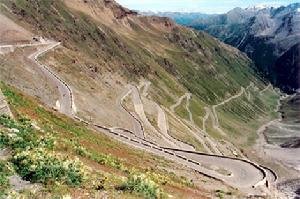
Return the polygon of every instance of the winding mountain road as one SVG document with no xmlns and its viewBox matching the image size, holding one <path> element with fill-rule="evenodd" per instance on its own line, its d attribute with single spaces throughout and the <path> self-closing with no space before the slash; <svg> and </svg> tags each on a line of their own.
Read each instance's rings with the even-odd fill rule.
<svg viewBox="0 0 300 199">
<path fill-rule="evenodd" d="M 209 155 L 192 151 L 187 151 L 179 149 L 167 148 L 162 147 L 156 144 L 140 138 L 136 137 L 134 133 L 132 132 L 120 129 L 118 131 L 107 128 L 104 128 L 100 125 L 94 124 L 102 130 L 104 130 L 107 135 L 112 136 L 120 141 L 130 145 L 134 147 L 142 149 L 164 157 L 187 166 L 194 170 L 198 172 L 214 179 L 222 181 L 232 186 L 248 192 L 257 193 L 257 187 L 264 184 L 267 178 L 267 174 L 265 170 L 261 168 L 257 165 L 246 160 L 239 159 L 235 158 L 230 158 L 222 156 L 213 155 Z"/>
<path fill-rule="evenodd" d="M 42 70 L 47 77 L 51 79 L 51 81 L 55 84 L 58 89 L 59 93 L 59 99 L 57 104 L 59 104 L 58 108 L 60 112 L 64 114 L 72 117 L 76 111 L 75 110 L 73 99 L 73 96 L 71 88 L 61 79 L 49 68 L 38 61 L 38 57 L 60 45 L 60 43 L 58 42 L 49 42 L 42 45 L 47 45 L 44 47 L 39 47 L 37 51 L 34 53 L 28 56 L 28 58 L 36 63 L 38 67 Z"/>
<path fill-rule="evenodd" d="M 156 133 L 155 134 L 160 136 L 160 138 L 159 142 L 163 142 L 169 146 L 171 146 L 175 148 L 182 148 L 188 150 L 193 150 L 195 149 L 191 146 L 175 139 L 169 135 L 169 128 L 166 116 L 164 111 L 163 110 L 157 103 L 153 102 L 156 107 L 157 111 L 157 123 L 159 130 L 158 130 L 151 124 L 146 115 L 144 110 L 144 106 L 142 101 L 142 97 L 139 92 L 138 88 L 132 85 L 128 85 L 126 86 L 130 89 L 132 96 L 132 103 L 133 101 L 135 111 L 139 117 L 141 121 L 140 123 L 146 125 L 152 133 Z M 151 83 L 149 82 L 143 82 L 143 83 L 140 87 L 140 88 L 144 87 L 143 94 L 143 96 L 147 96 L 147 92 Z"/>
<path fill-rule="evenodd" d="M 267 178 L 267 172 L 261 167 L 247 160 L 232 158 L 223 156 L 219 156 L 178 149 L 161 147 L 154 143 L 148 141 L 142 136 L 135 135 L 135 133 L 125 129 L 119 128 L 110 128 L 97 124 L 91 124 L 81 119 L 75 115 L 74 97 L 70 86 L 65 82 L 48 67 L 39 63 L 38 57 L 61 44 L 59 43 L 50 41 L 42 44 L 35 53 L 31 54 L 28 58 L 36 62 L 37 66 L 41 68 L 49 78 L 58 88 L 60 96 L 59 102 L 60 106 L 60 112 L 87 124 L 89 124 L 100 129 L 110 136 L 120 141 L 131 145 L 131 146 L 145 150 L 187 166 L 192 169 L 205 175 L 224 182 L 241 190 L 255 194 L 258 190 L 255 188 L 260 185 L 264 185 Z M 137 89 L 135 86 L 129 86 L 129 91 L 126 92 L 126 96 L 132 93 L 135 110 L 143 122 L 144 123 L 150 126 L 143 110 L 142 102 Z M 214 111 L 219 106 L 237 97 L 237 95 L 215 106 L 214 107 Z M 163 118 L 162 113 L 159 117 Z M 124 95 L 121 100 L 121 102 L 124 98 Z"/>
<path fill-rule="evenodd" d="M 273 86 L 270 84 L 258 93 L 261 95 L 265 92 L 270 88 Z"/>
<path fill-rule="evenodd" d="M 206 108 L 205 106 L 206 114 L 203 119 L 203 129 L 199 129 L 195 124 L 194 122 L 192 113 L 189 108 L 190 102 L 190 101 L 192 94 L 190 93 L 186 93 L 186 94 L 180 97 L 175 104 L 170 107 L 173 116 L 177 118 L 179 122 L 180 123 L 186 127 L 189 131 L 202 145 L 207 152 L 207 153 L 212 154 L 216 154 L 220 155 L 222 154 L 218 148 L 216 141 L 213 141 L 209 134 L 206 131 L 205 125 L 206 121 L 209 117 L 209 113 L 211 113 L 210 109 Z M 191 129 L 185 124 L 176 116 L 174 111 L 176 107 L 180 105 L 182 102 L 185 97 L 187 101 L 186 104 L 186 109 L 189 114 L 189 118 L 193 129 Z"/>
<path fill-rule="evenodd" d="M 125 99 L 132 93 L 132 90 L 128 88 L 128 89 L 124 91 L 124 93 L 120 95 L 120 98 L 117 98 L 116 102 L 116 106 L 119 107 L 120 107 L 120 111 L 122 111 L 129 115 L 129 116 L 134 119 L 132 120 L 134 131 L 140 138 L 145 138 L 144 130 L 144 126 L 134 113 L 132 113 L 126 109 L 126 106 L 124 104 Z"/>
<path fill-rule="evenodd" d="M 209 118 L 210 114 L 211 116 L 211 111 L 208 107 L 204 107 L 205 113 L 205 114 L 202 121 L 203 121 L 203 125 L 202 123 L 203 127 L 202 127 L 204 132 L 206 132 L 206 123 Z"/>
<path fill-rule="evenodd" d="M 219 120 L 217 115 L 216 108 L 217 108 L 231 101 L 232 100 L 233 100 L 240 97 L 245 91 L 246 90 L 242 87 L 240 92 L 238 94 L 234 95 L 227 99 L 216 105 L 213 105 L 212 108 L 212 112 L 214 116 L 215 120 L 214 124 L 214 128 L 220 132 L 222 136 L 223 135 L 227 135 L 226 134 L 220 127 Z"/>
<path fill-rule="evenodd" d="M 190 102 L 192 95 L 191 93 L 188 93 L 187 98 L 186 105 L 186 109 L 189 115 L 189 120 L 192 121 L 190 122 L 194 124 L 193 115 L 189 107 L 190 107 Z"/>
<path fill-rule="evenodd" d="M 190 98 L 191 96 L 191 94 L 189 93 L 185 93 L 184 95 L 179 98 L 176 102 L 176 103 L 171 106 L 170 105 L 170 110 L 173 112 L 175 112 L 175 108 L 179 106 L 185 98 Z"/>
<path fill-rule="evenodd" d="M 27 58 L 37 65 L 43 72 L 45 76 L 50 79 L 52 83 L 56 86 L 59 92 L 59 99 L 56 103 L 59 111 L 64 114 L 72 117 L 74 115 L 75 109 L 72 91 L 69 85 L 67 84 L 49 68 L 38 61 L 38 57 L 51 50 L 59 46 L 60 44 L 61 43 L 47 40 L 42 40 L 42 42 L 36 43 L 23 44 L 11 45 L 4 45 L 0 46 L 0 52 L 2 48 L 3 49 L 10 47 L 9 48 L 12 50 L 8 51 L 3 51 L 2 49 L 3 54 L 9 53 L 14 51 L 17 48 L 32 47 L 36 47 L 37 51 L 29 55 Z"/>
</svg>

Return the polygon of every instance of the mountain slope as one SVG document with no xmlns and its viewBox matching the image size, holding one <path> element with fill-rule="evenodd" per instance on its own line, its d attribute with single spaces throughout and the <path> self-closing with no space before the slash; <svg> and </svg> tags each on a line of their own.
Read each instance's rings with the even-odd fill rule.
<svg viewBox="0 0 300 199">
<path fill-rule="evenodd" d="M 183 194 L 192 197 L 208 198 L 204 195 L 215 193 L 205 193 L 205 190 L 200 190 L 193 185 L 190 181 L 183 177 L 176 176 L 171 172 L 165 170 L 172 167 L 174 172 L 178 169 L 182 172 L 193 173 L 193 170 L 187 170 L 176 164 L 141 150 L 134 150 L 126 145 L 112 139 L 103 133 L 99 133 L 99 130 L 92 129 L 81 123 L 73 120 L 51 110 L 42 103 L 32 97 L 24 95 L 18 90 L 1 83 L 0 87 L 6 98 L 15 117 L 14 119 L 8 119 L 2 115 L 0 117 L 0 134 L 1 138 L 0 145 L 0 160 L 1 168 L 0 173 L 1 179 L 8 178 L 10 181 L 5 184 L 1 180 L 0 193 L 0 197 L 13 196 L 28 198 L 52 198 L 52 195 L 76 198 L 80 197 L 97 198 L 107 197 L 138 198 L 149 196 L 153 199 L 153 190 L 151 194 L 151 188 L 158 191 L 158 188 L 172 194 L 176 198 L 181 198 Z M 125 181 L 125 177 L 142 176 L 144 181 L 153 181 L 151 187 L 146 188 L 150 193 L 144 192 L 133 193 L 129 190 L 127 191 L 120 188 Z M 47 153 L 43 151 L 48 151 L 63 160 L 65 165 L 76 160 L 80 167 L 68 176 L 64 178 L 65 173 L 61 169 L 58 163 L 49 158 Z M 18 174 L 27 179 L 27 186 L 22 187 L 21 182 L 15 182 L 11 180 L 11 176 Z M 15 159 L 24 151 L 28 154 L 26 157 L 27 162 L 22 163 Z M 49 163 L 47 168 L 41 169 L 38 160 L 43 164 Z M 9 137 L 15 130 L 17 139 Z M 4 166 L 9 168 L 9 172 L 2 170 Z M 23 170 L 19 170 L 10 168 L 12 165 Z M 203 176 L 200 178 L 210 181 L 212 180 Z M 68 180 L 73 181 L 76 183 L 70 185 Z M 223 187 L 219 182 L 211 182 L 218 184 Z M 26 134 L 26 131 L 30 132 L 30 136 Z M 201 182 L 195 179 L 196 184 Z M 31 155 L 37 151 L 37 155 Z M 75 182 L 78 178 L 80 182 Z M 5 150 L 1 149 L 4 145 Z M 28 185 L 29 180 L 32 184 Z M 16 132 L 17 128 L 20 132 Z M 44 155 L 43 159 L 40 155 Z M 43 184 L 47 189 L 42 186 Z"/>
<path fill-rule="evenodd" d="M 38 97 L 47 105 L 65 114 L 62 99 L 68 98 L 68 115 L 106 133 L 110 137 L 129 144 L 133 149 L 143 149 L 192 168 L 218 179 L 223 179 L 232 186 L 236 186 L 244 193 L 263 193 L 264 187 L 253 187 L 257 181 L 264 180 L 266 176 L 265 171 L 255 164 L 238 160 L 232 160 L 226 156 L 244 158 L 241 148 L 247 153 L 256 137 L 255 133 L 259 125 L 273 118 L 278 95 L 273 89 L 266 86 L 268 82 L 259 77 L 250 59 L 238 50 L 223 43 L 203 32 L 199 32 L 180 26 L 168 18 L 146 17 L 124 8 L 110 0 L 42 1 L 14 0 L 16 1 L 1 1 L 1 12 L 31 33 L 43 37 L 33 39 L 29 36 L 26 41 L 35 46 L 19 47 L 22 42 L 16 34 L 11 47 L 2 47 L 0 78 L 6 83 L 13 85 L 29 95 Z M 194 150 L 205 152 L 188 160 L 181 155 L 189 152 L 173 152 L 175 148 Z M 240 177 L 246 174 L 237 168 L 236 164 L 249 169 L 254 175 L 246 179 Z M 210 154 L 216 154 L 223 157 L 199 158 L 200 157 L 210 157 Z M 229 170 L 234 174 L 227 176 L 222 170 Z M 260 95 L 259 92 L 266 87 L 268 91 Z M 224 161 L 238 162 L 233 164 L 224 164 Z M 10 67 L 15 70 L 11 73 L 7 72 Z M 203 166 L 197 161 L 206 161 L 202 164 L 210 166 Z M 27 81 L 22 76 L 32 77 Z M 177 176 L 181 175 L 180 171 L 175 171 Z M 189 96 L 184 100 L 182 96 Z"/>
<path fill-rule="evenodd" d="M 130 14 L 123 19 L 117 20 L 119 14 L 126 11 L 116 9 L 115 13 L 105 6 L 111 6 L 110 2 L 105 4 L 101 1 L 95 1 L 96 6 L 92 6 L 92 3 L 84 3 L 80 1 L 65 1 L 68 6 L 81 11 L 71 11 L 60 1 L 35 2 L 21 1 L 17 4 L 11 4 L 14 13 L 21 17 L 23 21 L 31 24 L 33 30 L 58 41 L 62 41 L 65 48 L 60 48 L 55 55 L 53 62 L 58 62 L 55 69 L 61 72 L 67 82 L 74 84 L 75 94 L 80 91 L 89 92 L 97 90 L 92 94 L 96 95 L 99 90 L 105 90 L 105 88 L 90 88 L 94 87 L 105 87 L 105 82 L 101 81 L 105 76 L 112 78 L 119 77 L 120 84 L 128 78 L 135 81 L 142 76 L 152 79 L 155 85 L 161 84 L 159 90 L 165 89 L 162 96 L 157 96 L 161 104 L 172 104 L 175 100 L 177 95 L 189 90 L 205 103 L 212 104 L 238 92 L 241 86 L 247 87 L 251 81 L 258 82 L 258 86 L 262 85 L 254 71 L 250 61 L 246 56 L 234 49 L 221 43 L 204 33 L 197 33 L 177 25 L 168 19 L 164 18 L 136 16 Z M 79 84 L 73 77 L 77 77 L 79 73 L 85 81 Z M 89 17 L 82 14 L 84 12 L 93 15 Z M 104 85 L 94 84 L 100 80 Z M 107 13 L 99 12 L 103 8 Z M 178 81 L 185 86 L 178 86 Z M 82 96 L 78 96 L 78 100 L 81 101 Z M 99 96 L 98 100 L 106 97 Z M 167 98 L 169 102 L 162 100 Z M 81 60 L 75 57 L 82 57 Z"/>
<path fill-rule="evenodd" d="M 255 61 L 259 69 L 276 85 L 288 92 L 292 92 L 300 87 L 297 78 L 298 73 L 292 73 L 292 71 L 299 70 L 293 65 L 284 65 L 280 66 L 276 65 L 277 60 L 285 53 L 294 49 L 294 47 L 300 40 L 299 31 L 300 23 L 299 2 L 285 7 L 256 9 L 243 9 L 237 8 L 225 14 L 213 17 L 203 20 L 199 20 L 192 23 L 191 26 L 197 29 L 206 30 L 206 31 L 227 43 L 234 46 L 247 53 L 247 55 Z M 287 74 L 291 79 L 288 83 L 280 77 L 282 75 L 277 73 L 278 68 L 279 66 L 283 72 L 285 70 L 291 72 Z"/>
<path fill-rule="evenodd" d="M 281 83 L 284 85 L 288 85 L 292 87 L 292 88 L 296 88 L 299 86 L 300 80 L 300 42 L 292 47 L 280 57 L 280 58 L 276 60 L 275 66 L 275 70 L 277 75 L 277 77 L 276 81 Z"/>
</svg>

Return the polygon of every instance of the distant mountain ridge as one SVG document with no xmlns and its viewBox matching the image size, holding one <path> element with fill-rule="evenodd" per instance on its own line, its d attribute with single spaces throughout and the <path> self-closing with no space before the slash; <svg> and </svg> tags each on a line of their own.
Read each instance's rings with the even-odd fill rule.
<svg viewBox="0 0 300 199">
<path fill-rule="evenodd" d="M 298 49 L 294 46 L 300 45 L 300 3 L 295 3 L 287 6 L 282 6 L 277 8 L 271 7 L 259 9 L 248 9 L 236 8 L 225 14 L 223 14 L 193 21 L 193 22 L 188 25 L 199 30 L 204 30 L 228 44 L 232 45 L 247 53 L 248 56 L 253 59 L 260 70 L 276 85 L 288 92 L 292 92 L 300 87 L 300 77 L 299 73 L 296 73 L 297 69 L 295 64 L 287 65 L 283 57 L 289 50 Z M 299 54 L 296 54 L 291 52 L 298 59 Z M 281 70 L 281 74 L 276 73 Z M 283 78 L 288 77 L 288 81 Z"/>
<path fill-rule="evenodd" d="M 188 25 L 194 21 L 200 19 L 204 19 L 214 15 L 211 15 L 199 12 L 157 12 L 149 11 L 147 12 L 139 12 L 143 15 L 150 16 L 154 16 L 167 17 L 172 19 L 178 23 L 179 24 L 184 25 Z"/>
</svg>

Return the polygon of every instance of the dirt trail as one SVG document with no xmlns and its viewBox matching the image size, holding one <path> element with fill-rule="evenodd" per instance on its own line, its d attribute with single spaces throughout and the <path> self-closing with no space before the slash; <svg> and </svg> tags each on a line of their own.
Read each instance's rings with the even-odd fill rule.
<svg viewBox="0 0 300 199">
<path fill-rule="evenodd" d="M 148 93 L 151 83 L 150 81 L 144 81 L 142 84 L 143 89 L 142 94 L 142 96 L 147 97 L 148 95 Z"/>
<path fill-rule="evenodd" d="M 190 104 L 190 100 L 192 96 L 192 94 L 190 93 L 185 93 L 184 95 L 179 98 L 178 98 L 177 102 L 170 107 L 170 110 L 173 112 L 175 112 L 175 110 L 181 103 L 182 105 L 182 101 L 186 98 L 186 105 L 185 107 L 187 111 L 189 116 L 189 120 L 193 123 L 194 123 L 193 118 L 192 112 L 191 112 L 189 108 Z"/>
<path fill-rule="evenodd" d="M 171 111 L 166 109 L 166 111 L 174 117 L 178 123 L 179 123 L 187 129 L 190 134 L 194 136 L 201 144 L 204 148 L 207 153 L 212 154 L 216 154 L 221 155 L 221 153 L 216 147 L 216 145 L 214 141 L 212 141 L 207 133 L 204 132 L 196 126 L 195 125 L 189 126 L 184 122 L 183 122 L 181 118 L 178 117 L 175 113 Z M 206 141 L 208 142 L 205 142 Z"/>
<path fill-rule="evenodd" d="M 193 118 L 192 113 L 189 108 L 190 100 L 192 95 L 190 93 L 186 93 L 186 94 L 180 97 L 175 104 L 170 107 L 172 114 L 178 121 L 179 122 L 186 127 L 189 131 L 202 145 L 207 152 L 211 154 L 216 154 L 220 155 L 222 154 L 218 148 L 215 140 L 214 142 L 213 140 L 206 131 L 205 124 L 206 120 L 208 119 L 210 114 L 209 114 L 207 106 L 206 108 L 205 106 L 206 114 L 203 119 L 203 124 L 204 128 L 202 130 L 197 127 L 194 122 Z M 179 119 L 175 113 L 175 108 L 181 104 L 184 98 L 188 99 L 187 100 L 186 105 L 186 109 L 189 114 L 189 118 L 193 129 L 192 129 Z"/>
<path fill-rule="evenodd" d="M 190 94 L 189 92 L 187 96 L 186 109 L 189 115 L 189 119 L 192 123 L 193 125 L 194 123 L 193 116 L 191 111 L 189 107 L 190 105 L 190 100 L 192 96 L 191 92 Z"/>
<path fill-rule="evenodd" d="M 261 183 L 265 180 L 264 174 L 264 170 L 257 169 L 260 168 L 247 163 L 243 163 L 241 162 L 237 164 L 239 166 L 232 166 L 233 161 L 229 158 L 225 157 L 215 157 L 211 162 L 208 158 L 206 162 L 204 157 L 210 158 L 206 154 L 196 155 L 191 159 L 184 157 L 191 153 L 178 150 L 180 151 L 175 153 L 169 152 L 165 150 L 159 146 L 152 144 L 142 138 L 141 137 L 142 141 L 132 140 L 132 138 L 124 136 L 119 134 L 118 139 L 126 142 L 136 147 L 153 152 L 153 151 L 162 150 L 164 154 L 163 157 L 174 160 L 191 168 L 195 169 L 200 172 L 217 179 L 224 181 L 229 184 L 240 188 L 249 191 L 252 187 L 257 185 Z M 130 85 L 128 86 L 131 91 L 132 96 L 135 110 L 141 119 L 145 124 L 149 125 L 150 128 L 154 128 L 153 130 L 156 130 L 151 124 L 148 120 L 146 116 L 144 111 L 142 102 L 137 87 Z M 223 160 L 220 160 L 225 158 L 230 171 L 233 174 L 229 176 L 225 176 L 214 170 L 208 170 L 200 165 L 202 164 L 195 161 L 196 160 L 200 160 L 206 163 L 214 165 L 221 169 L 225 169 Z M 112 129 L 107 129 L 110 133 L 116 134 L 116 132 L 113 132 Z M 165 118 L 162 113 L 160 115 L 161 118 Z M 182 153 L 184 155 L 176 154 L 178 153 Z M 106 128 L 105 126 L 100 128 Z M 159 154 L 156 151 L 155 154 Z M 246 169 L 240 169 L 244 167 Z M 246 174 L 247 178 L 244 178 Z M 124 132 L 129 132 L 128 130 Z M 133 133 L 129 135 L 134 135 Z"/>
<path fill-rule="evenodd" d="M 169 127 L 168 123 L 167 118 L 163 109 L 157 104 L 158 118 L 158 127 L 160 128 L 160 132 L 169 140 L 170 140 L 174 143 L 181 149 L 190 150 L 194 151 L 195 150 L 194 147 L 188 144 L 182 142 L 175 139 L 171 136 L 169 134 Z"/>
<path fill-rule="evenodd" d="M 249 90 L 251 87 L 254 88 L 254 85 L 252 81 L 249 86 L 247 86 L 245 90 L 245 94 L 249 102 L 251 99 L 251 92 Z"/>
<path fill-rule="evenodd" d="M 187 98 L 192 94 L 188 93 L 185 93 L 184 95 L 179 98 L 178 99 L 176 103 L 170 107 L 170 110 L 173 112 L 175 112 L 175 108 L 179 106 L 185 98 Z"/>
<path fill-rule="evenodd" d="M 258 93 L 261 95 L 269 89 L 272 88 L 272 85 L 270 84 Z"/>
<path fill-rule="evenodd" d="M 219 107 L 224 105 L 232 100 L 233 100 L 240 97 L 245 93 L 249 101 L 251 98 L 250 92 L 248 90 L 248 94 L 246 90 L 250 89 L 250 87 L 254 87 L 254 83 L 253 85 L 252 81 L 246 89 L 242 87 L 241 86 L 241 90 L 238 94 L 234 95 L 218 104 L 212 106 L 212 109 L 205 107 L 205 115 L 203 118 L 203 131 L 207 134 L 206 130 L 206 126 L 207 120 L 208 120 L 210 116 L 212 120 L 212 125 L 214 129 L 218 131 L 221 135 L 226 136 L 226 134 L 222 129 L 220 126 L 219 121 L 219 120 L 216 109 Z M 211 146 L 214 146 L 214 149 L 220 153 L 222 152 L 220 151 L 219 151 L 216 143 L 212 141 L 210 141 Z M 238 153 L 235 151 L 239 151 L 233 145 L 233 148 L 229 151 L 231 151 L 235 154 L 237 154 Z"/>
<path fill-rule="evenodd" d="M 189 158 L 190 152 L 186 151 L 178 150 L 178 152 L 171 152 L 161 147 L 142 138 L 137 138 L 134 134 L 127 130 L 119 129 L 123 134 L 118 134 L 116 130 L 111 130 L 114 128 L 108 128 L 95 125 L 103 130 L 106 130 L 110 135 L 119 140 L 125 143 L 129 144 L 133 146 L 153 153 L 187 166 L 199 172 L 209 176 L 213 178 L 218 179 L 247 192 L 257 193 L 261 189 L 253 188 L 262 183 L 265 179 L 265 175 L 264 170 L 262 170 L 258 167 L 254 166 L 248 162 L 244 162 L 240 160 L 232 160 L 231 158 L 214 156 L 214 158 L 209 158 L 212 156 L 205 154 L 201 154 L 193 155 Z M 131 90 L 135 108 L 135 111 L 138 113 L 139 117 L 143 118 L 144 122 L 149 125 L 150 122 L 148 121 L 144 112 L 143 106 L 137 87 L 130 85 L 129 88 Z M 221 170 L 229 170 L 232 174 L 228 176 L 221 173 L 215 169 L 208 169 L 201 164 L 200 160 L 205 164 L 211 164 L 214 168 L 216 167 Z M 162 112 L 159 117 L 164 118 Z"/>
<path fill-rule="evenodd" d="M 206 123 L 209 118 L 210 114 L 211 116 L 211 111 L 208 107 L 204 107 L 205 111 L 205 116 L 203 118 L 203 127 L 202 127 L 204 132 L 206 132 Z"/>
<path fill-rule="evenodd" d="M 219 147 L 215 140 L 209 136 L 206 131 L 204 131 L 196 126 L 192 118 L 193 118 L 192 113 L 189 108 L 189 105 L 192 94 L 190 93 L 186 93 L 186 94 L 180 97 L 175 104 L 170 107 L 171 111 L 167 110 L 166 111 L 170 114 L 182 125 L 188 130 L 190 134 L 194 136 L 201 144 L 204 148 L 207 153 L 212 154 L 222 155 L 221 150 L 220 152 Z M 182 121 L 182 119 L 177 116 L 174 111 L 176 107 L 180 105 L 184 99 L 185 98 L 187 99 L 185 108 L 189 114 L 191 125 L 187 125 L 186 123 Z M 162 125 L 167 125 L 165 122 L 158 119 Z M 191 146 L 189 146 L 189 148 L 194 148 Z M 209 114 L 208 113 L 207 120 L 209 116 Z M 188 148 L 186 147 L 185 147 L 181 149 Z M 171 137 L 173 140 L 175 139 Z M 139 87 L 142 88 L 142 86 Z M 161 111 L 163 111 L 162 108 Z"/>
<path fill-rule="evenodd" d="M 241 87 L 241 91 L 238 94 L 234 95 L 227 99 L 216 105 L 213 105 L 212 107 L 213 119 L 214 117 L 213 122 L 214 120 L 213 125 L 213 126 L 221 135 L 226 136 L 226 133 L 220 128 L 219 119 L 217 114 L 216 109 L 217 108 L 223 105 L 224 105 L 232 100 L 233 100 L 240 97 L 240 96 L 244 94 L 245 90 L 245 88 Z"/>
</svg>

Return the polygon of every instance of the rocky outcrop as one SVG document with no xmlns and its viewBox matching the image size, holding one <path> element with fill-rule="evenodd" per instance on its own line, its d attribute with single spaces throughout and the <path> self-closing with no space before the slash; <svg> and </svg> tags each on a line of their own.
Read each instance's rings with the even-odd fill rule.
<svg viewBox="0 0 300 199">
<path fill-rule="evenodd" d="M 122 19 L 126 17 L 131 15 L 136 16 L 138 13 L 137 12 L 126 8 L 121 6 L 122 5 L 117 4 L 114 0 L 104 0 L 105 6 L 111 9 L 112 10 L 114 14 L 117 19 Z"/>
<path fill-rule="evenodd" d="M 9 107 L 3 94 L 2 93 L 1 89 L 0 91 L 0 115 L 4 115 L 3 114 L 7 115 L 11 117 L 13 116 L 11 111 Z"/>
</svg>

